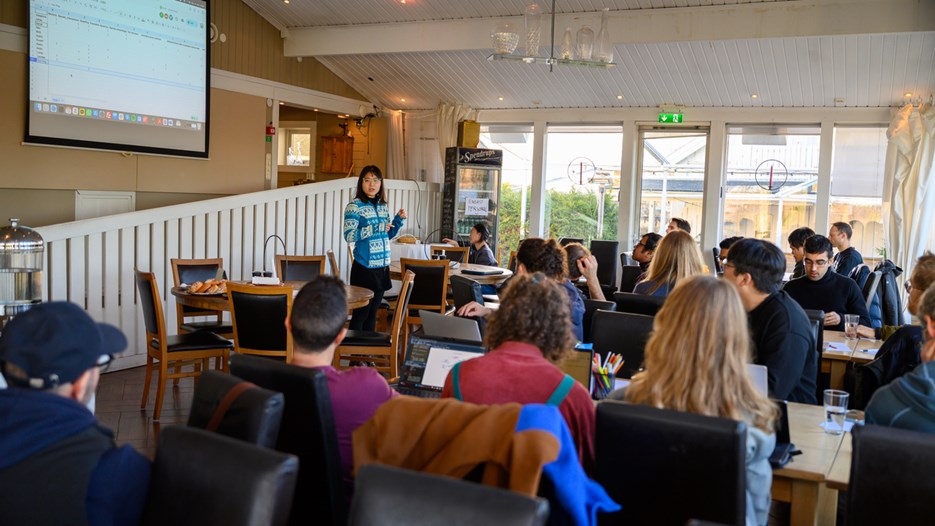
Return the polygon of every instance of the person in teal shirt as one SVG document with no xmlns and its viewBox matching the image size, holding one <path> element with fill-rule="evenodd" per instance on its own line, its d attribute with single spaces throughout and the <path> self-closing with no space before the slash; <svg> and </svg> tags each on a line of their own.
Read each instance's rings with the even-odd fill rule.
<svg viewBox="0 0 935 526">
<path fill-rule="evenodd" d="M 385 195 L 382 172 L 376 165 L 367 165 L 360 171 L 355 199 L 345 206 L 343 224 L 343 236 L 348 243 L 354 245 L 350 284 L 363 287 L 373 291 L 374 295 L 368 306 L 354 310 L 349 326 L 351 330 L 373 331 L 375 327 L 376 315 L 385 292 L 391 288 L 389 273 L 389 266 L 391 261 L 390 238 L 395 237 L 403 225 L 407 215 L 405 209 L 400 209 L 391 221 Z"/>
</svg>

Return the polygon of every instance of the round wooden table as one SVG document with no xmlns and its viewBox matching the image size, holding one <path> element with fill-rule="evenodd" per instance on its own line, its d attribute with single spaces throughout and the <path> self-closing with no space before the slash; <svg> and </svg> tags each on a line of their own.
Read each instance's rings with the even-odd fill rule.
<svg viewBox="0 0 935 526">
<path fill-rule="evenodd" d="M 227 293 L 208 295 L 192 294 L 178 287 L 173 287 L 170 292 L 175 297 L 177 302 L 191 307 L 205 309 L 230 311 Z M 368 305 L 373 297 L 373 291 L 362 287 L 345 284 L 346 296 L 349 310 L 360 308 Z M 305 282 L 285 282 L 293 288 L 296 295 Z"/>
<path fill-rule="evenodd" d="M 465 263 L 461 263 L 456 267 L 449 266 L 448 276 L 461 276 L 472 280 L 484 285 L 495 285 L 504 282 L 513 275 L 513 272 L 507 269 L 498 267 Z M 393 261 L 390 266 L 390 277 L 394 280 L 402 280 L 401 266 L 399 261 Z M 488 271 L 503 271 L 499 274 L 481 275 L 477 274 L 463 273 L 464 270 Z"/>
</svg>

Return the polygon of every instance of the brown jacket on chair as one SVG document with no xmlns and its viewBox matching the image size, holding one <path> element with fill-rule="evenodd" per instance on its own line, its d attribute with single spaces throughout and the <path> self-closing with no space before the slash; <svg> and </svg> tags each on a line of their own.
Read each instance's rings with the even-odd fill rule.
<svg viewBox="0 0 935 526">
<path fill-rule="evenodd" d="M 384 403 L 371 419 L 353 433 L 354 471 L 367 464 L 376 463 L 462 479 L 479 464 L 485 464 L 482 484 L 508 489 L 531 496 L 536 496 L 543 466 L 558 458 L 560 443 L 547 431 L 528 430 L 517 433 L 515 429 L 522 405 L 514 403 L 490 406 L 482 406 L 449 399 L 425 399 L 401 396 Z"/>
</svg>

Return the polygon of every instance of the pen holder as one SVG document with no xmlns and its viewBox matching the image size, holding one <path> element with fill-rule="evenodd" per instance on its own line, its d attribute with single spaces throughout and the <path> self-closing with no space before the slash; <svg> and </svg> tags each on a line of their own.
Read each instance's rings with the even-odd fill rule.
<svg viewBox="0 0 935 526">
<path fill-rule="evenodd" d="M 596 400 L 603 400 L 614 390 L 615 380 L 615 373 L 605 373 L 592 372 L 593 380 L 593 398 Z"/>
</svg>

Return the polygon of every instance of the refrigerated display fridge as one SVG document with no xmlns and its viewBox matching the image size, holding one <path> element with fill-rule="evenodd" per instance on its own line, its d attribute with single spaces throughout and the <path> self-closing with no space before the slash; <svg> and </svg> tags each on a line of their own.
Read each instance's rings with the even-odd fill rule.
<svg viewBox="0 0 935 526">
<path fill-rule="evenodd" d="M 500 178 L 503 158 L 502 150 L 452 147 L 446 150 L 445 174 L 441 215 L 441 236 L 458 240 L 461 245 L 466 246 L 471 228 L 479 222 L 486 222 L 490 232 L 490 237 L 487 242 L 494 254 L 497 253 Z"/>
</svg>

